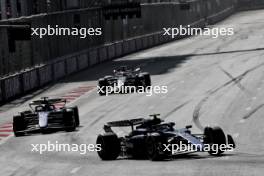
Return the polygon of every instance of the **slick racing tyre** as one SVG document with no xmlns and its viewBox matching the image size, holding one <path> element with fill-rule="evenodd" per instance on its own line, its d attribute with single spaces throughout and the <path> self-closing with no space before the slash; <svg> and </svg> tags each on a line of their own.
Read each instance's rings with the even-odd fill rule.
<svg viewBox="0 0 264 176">
<path fill-rule="evenodd" d="M 74 107 L 73 108 L 73 109 L 75 120 L 76 127 L 80 126 L 79 114 L 78 107 L 76 106 Z"/>
<path fill-rule="evenodd" d="M 99 151 L 98 152 L 99 157 L 103 160 L 115 160 L 119 156 L 121 149 L 120 142 L 116 134 L 112 133 L 107 133 L 109 134 L 99 135 L 98 135 L 96 143 L 101 146 L 101 150 Z"/>
<path fill-rule="evenodd" d="M 23 117 L 24 116 L 14 116 L 13 119 L 13 127 L 14 135 L 17 137 L 25 135 L 25 134 L 24 132 L 20 132 L 26 129 L 26 125 L 25 120 Z"/>
<path fill-rule="evenodd" d="M 142 81 L 144 82 L 144 87 L 147 88 L 150 86 L 151 86 L 151 81 L 150 74 L 146 72 L 143 73 L 142 74 L 141 72 L 140 77 L 142 77 Z"/>
<path fill-rule="evenodd" d="M 213 144 L 217 144 L 217 150 L 212 150 L 212 149 L 209 151 L 208 152 L 210 155 L 217 156 L 221 155 L 224 151 L 220 149 L 220 146 L 226 144 L 226 137 L 223 131 L 220 127 L 216 127 L 212 128 L 210 127 L 206 127 L 204 130 L 204 137 L 205 135 L 204 142 L 206 144 L 210 144 L 212 146 Z"/>
<path fill-rule="evenodd" d="M 98 80 L 98 92 L 100 96 L 105 96 L 106 95 L 106 91 L 107 81 L 105 78 L 102 78 Z"/>
<path fill-rule="evenodd" d="M 160 152 L 160 148 L 159 143 L 163 143 L 160 140 L 160 136 L 148 136 L 146 140 L 146 144 L 147 156 L 150 160 L 154 161 L 158 161 L 163 160 L 165 159 L 164 154 L 163 156 Z"/>
<path fill-rule="evenodd" d="M 67 111 L 69 112 L 64 112 L 64 121 L 65 131 L 67 132 L 71 132 L 76 130 L 76 124 L 74 115 L 74 111 Z"/>
</svg>

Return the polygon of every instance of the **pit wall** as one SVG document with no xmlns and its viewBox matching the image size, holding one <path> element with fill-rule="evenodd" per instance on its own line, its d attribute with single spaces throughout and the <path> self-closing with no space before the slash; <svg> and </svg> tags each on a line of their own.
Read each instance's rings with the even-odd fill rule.
<svg viewBox="0 0 264 176">
<path fill-rule="evenodd" d="M 149 48 L 175 40 L 168 36 L 163 36 L 163 27 L 176 27 L 180 25 L 189 25 L 197 27 L 202 27 L 209 23 L 212 24 L 222 20 L 233 13 L 235 9 L 235 2 L 232 0 L 196 0 L 190 2 L 190 10 L 182 10 L 180 3 L 162 3 L 142 4 L 142 17 L 139 19 L 134 19 L 111 21 L 107 21 L 101 20 L 97 21 L 97 25 L 103 25 L 103 36 L 94 41 L 87 40 L 86 43 L 70 42 L 66 43 L 67 39 L 63 41 L 51 38 L 39 41 L 33 40 L 31 44 L 33 48 L 31 54 L 35 57 L 40 60 L 44 58 L 57 58 L 51 59 L 35 67 L 11 76 L 0 79 L 0 102 L 3 103 L 42 87 L 50 83 L 55 82 L 69 75 L 107 61 L 141 50 Z M 49 18 L 55 20 L 53 24 L 62 21 L 66 22 L 54 14 L 53 16 L 44 17 L 42 22 L 36 17 L 32 20 L 32 24 L 38 23 L 39 25 L 43 25 L 43 22 Z M 51 57 L 53 52 L 59 55 L 76 44 L 81 51 L 75 52 L 71 51 L 73 54 L 55 57 Z M 25 51 L 20 50 L 20 57 Z M 100 11 L 96 10 L 96 12 L 100 17 Z M 45 51 L 48 47 L 49 51 Z M 85 11 L 80 12 L 85 14 Z M 36 59 L 34 63 L 38 62 Z"/>
</svg>

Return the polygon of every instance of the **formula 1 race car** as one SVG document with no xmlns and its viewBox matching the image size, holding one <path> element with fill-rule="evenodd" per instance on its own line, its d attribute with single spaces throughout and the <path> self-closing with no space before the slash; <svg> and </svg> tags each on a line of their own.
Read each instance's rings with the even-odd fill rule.
<svg viewBox="0 0 264 176">
<path fill-rule="evenodd" d="M 192 134 L 189 129 L 193 126 L 187 126 L 182 129 L 174 129 L 175 122 L 164 123 L 159 117 L 158 119 L 159 114 L 154 114 L 152 119 L 145 119 L 141 118 L 137 119 L 108 122 L 104 127 L 105 134 L 97 136 L 97 144 L 101 146 L 101 150 L 97 153 L 102 160 L 115 160 L 119 156 L 134 158 L 148 159 L 153 160 L 163 160 L 178 156 L 176 154 L 186 154 L 194 152 L 207 152 L 211 155 L 219 156 L 225 151 L 231 150 L 235 148 L 235 144 L 233 139 L 230 134 L 226 136 L 220 127 L 206 127 L 203 134 Z M 118 137 L 116 133 L 110 127 L 131 127 L 132 131 L 127 135 L 123 137 Z M 191 147 L 186 147 L 187 146 L 193 146 Z"/>
<path fill-rule="evenodd" d="M 29 104 L 31 110 L 24 111 L 13 117 L 13 130 L 16 137 L 25 135 L 26 133 L 41 131 L 42 133 L 46 133 L 52 130 L 62 129 L 68 132 L 74 131 L 78 127 L 80 123 L 79 118 L 78 107 L 65 107 L 66 101 L 65 99 L 59 99 L 61 98 L 53 99 L 49 99 L 48 97 L 44 97 L 40 99 L 33 101 Z M 63 107 L 57 108 L 55 104 L 59 104 Z"/>
<path fill-rule="evenodd" d="M 145 89 L 143 90 L 148 89 L 151 85 L 151 81 L 150 74 L 147 72 L 141 72 L 141 68 L 133 69 L 132 69 L 126 66 L 122 66 L 116 70 L 112 71 L 115 73 L 111 76 L 105 76 L 104 78 L 100 78 L 98 81 L 98 91 L 99 95 L 108 95 L 108 93 L 130 93 L 135 90 L 140 88 Z M 131 89 L 125 89 L 123 88 L 128 88 L 129 86 Z M 121 91 L 123 90 L 131 90 L 129 91 Z M 136 88 L 134 89 L 132 90 L 132 88 Z"/>
</svg>

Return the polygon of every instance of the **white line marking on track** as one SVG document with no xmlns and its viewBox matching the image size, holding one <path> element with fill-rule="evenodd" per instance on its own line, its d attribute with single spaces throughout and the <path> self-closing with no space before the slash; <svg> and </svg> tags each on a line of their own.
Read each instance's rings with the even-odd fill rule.
<svg viewBox="0 0 264 176">
<path fill-rule="evenodd" d="M 77 167 L 73 169 L 72 169 L 70 173 L 73 174 L 77 173 L 81 168 L 82 167 Z"/>
</svg>

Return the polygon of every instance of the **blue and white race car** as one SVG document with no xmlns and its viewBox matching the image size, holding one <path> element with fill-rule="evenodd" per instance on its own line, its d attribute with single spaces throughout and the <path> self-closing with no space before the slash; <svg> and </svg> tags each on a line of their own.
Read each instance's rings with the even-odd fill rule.
<svg viewBox="0 0 264 176">
<path fill-rule="evenodd" d="M 179 129 L 174 128 L 175 124 L 174 122 L 164 123 L 162 119 L 158 118 L 159 114 L 154 114 L 152 119 L 145 119 L 141 118 L 137 119 L 125 120 L 109 122 L 104 126 L 105 133 L 97 136 L 97 144 L 101 146 L 101 150 L 97 153 L 102 160 L 114 160 L 118 157 L 143 158 L 147 158 L 151 160 L 162 160 L 177 156 L 179 154 L 186 154 L 196 152 L 207 152 L 211 155 L 217 156 L 222 154 L 223 152 L 232 150 L 236 147 L 233 139 L 230 134 L 226 136 L 220 127 L 206 127 L 203 134 L 192 134 L 190 130 L 191 126 L 186 126 L 185 128 Z M 131 132 L 124 136 L 118 137 L 116 133 L 112 129 L 112 127 L 131 127 Z"/>
</svg>

